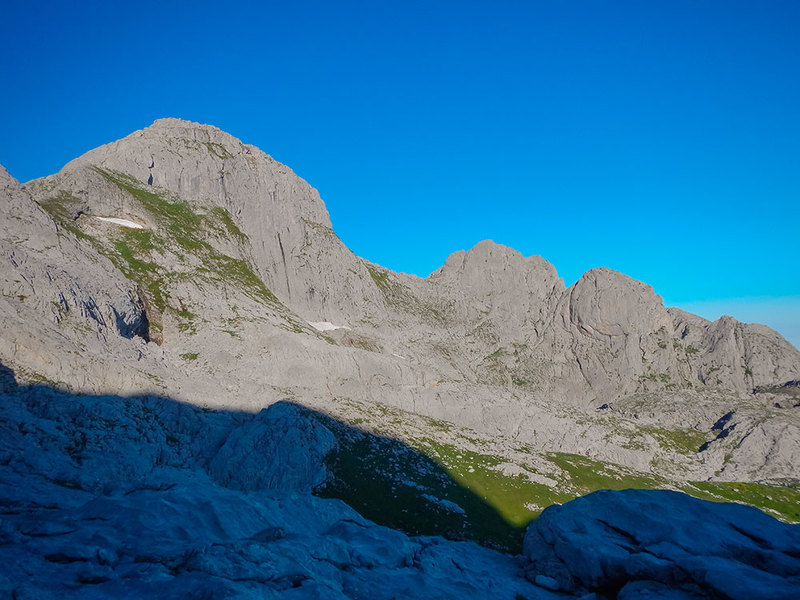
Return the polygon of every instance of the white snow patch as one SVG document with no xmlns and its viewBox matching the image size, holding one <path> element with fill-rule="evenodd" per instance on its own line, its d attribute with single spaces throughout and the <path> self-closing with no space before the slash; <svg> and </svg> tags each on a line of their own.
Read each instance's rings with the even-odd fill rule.
<svg viewBox="0 0 800 600">
<path fill-rule="evenodd" d="M 309 322 L 307 323 L 320 332 L 331 331 L 341 329 L 350 330 L 351 328 L 347 326 L 341 325 L 336 325 L 332 323 L 328 322 Z"/>
<path fill-rule="evenodd" d="M 135 229 L 144 229 L 144 226 L 126 219 L 117 218 L 109 217 L 104 217 L 96 216 L 95 218 L 101 221 L 112 223 L 123 227 Z"/>
<path fill-rule="evenodd" d="M 395 353 L 392 353 L 392 355 L 398 358 L 405 360 L 407 360 L 406 357 L 400 355 Z"/>
</svg>

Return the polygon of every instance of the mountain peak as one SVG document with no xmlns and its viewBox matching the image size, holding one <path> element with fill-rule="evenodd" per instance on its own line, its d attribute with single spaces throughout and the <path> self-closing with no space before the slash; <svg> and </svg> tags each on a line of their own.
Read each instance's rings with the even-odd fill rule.
<svg viewBox="0 0 800 600">
<path fill-rule="evenodd" d="M 510 264 L 529 265 L 548 270 L 555 274 L 555 269 L 548 261 L 537 255 L 526 257 L 520 252 L 510 247 L 497 243 L 490 239 L 486 239 L 479 242 L 467 251 L 461 250 L 454 252 L 448 257 L 443 266 L 431 275 L 436 277 L 445 276 L 458 272 L 460 273 L 477 271 L 484 272 L 499 270 L 506 270 Z"/>
<path fill-rule="evenodd" d="M 207 140 L 221 143 L 225 145 L 231 144 L 237 147 L 244 146 L 241 140 L 216 126 L 172 117 L 156 119 L 150 126 L 131 134 L 127 137 L 138 137 L 142 135 L 156 135 L 171 138 L 185 138 Z"/>
<path fill-rule="evenodd" d="M 210 125 L 191 121 L 173 117 L 167 117 L 161 118 L 155 120 L 150 127 L 155 128 L 174 128 L 178 127 L 185 128 L 209 128 L 218 129 L 217 127 Z"/>
</svg>

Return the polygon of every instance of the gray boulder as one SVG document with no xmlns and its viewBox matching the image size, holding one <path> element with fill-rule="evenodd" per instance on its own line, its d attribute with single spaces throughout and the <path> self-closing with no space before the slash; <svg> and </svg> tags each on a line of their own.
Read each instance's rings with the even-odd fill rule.
<svg viewBox="0 0 800 600">
<path fill-rule="evenodd" d="M 326 471 L 323 461 L 325 457 L 335 446 L 334 435 L 311 416 L 309 411 L 289 402 L 279 402 L 247 419 L 245 423 L 233 430 L 209 464 L 209 474 L 221 485 L 235 489 L 246 491 L 277 489 L 309 492 L 325 481 Z"/>
<path fill-rule="evenodd" d="M 524 552 L 529 561 L 529 576 L 533 581 L 540 572 L 555 578 L 563 591 L 586 590 L 612 596 L 635 598 L 729 598 L 733 600 L 784 599 L 797 598 L 800 591 L 800 526 L 782 523 L 753 508 L 737 504 L 710 503 L 677 492 L 649 490 L 627 490 L 619 492 L 600 491 L 559 506 L 551 506 L 528 528 L 524 543 Z"/>
</svg>

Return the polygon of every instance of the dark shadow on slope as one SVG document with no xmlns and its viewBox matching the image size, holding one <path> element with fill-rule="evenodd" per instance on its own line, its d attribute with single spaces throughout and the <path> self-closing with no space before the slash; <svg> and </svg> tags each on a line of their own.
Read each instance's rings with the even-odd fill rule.
<svg viewBox="0 0 800 600">
<path fill-rule="evenodd" d="M 314 491 L 318 496 L 342 499 L 364 516 L 378 523 L 401 530 L 411 535 L 439 535 L 452 540 L 470 540 L 499 550 L 516 553 L 521 552 L 525 526 L 516 526 L 508 521 L 484 498 L 455 480 L 446 469 L 426 454 L 398 440 L 365 432 L 318 413 L 314 413 L 337 437 L 337 448 L 327 456 L 326 461 L 329 471 L 328 481 Z"/>
<path fill-rule="evenodd" d="M 0 364 L 0 393 L 11 393 L 18 387 L 15 376 L 13 371 L 1 363 Z"/>
<path fill-rule="evenodd" d="M 42 492 L 53 485 L 81 504 L 95 496 L 138 489 L 167 489 L 175 479 L 192 470 L 210 475 L 219 485 L 242 490 L 287 489 L 281 485 L 298 485 L 297 491 L 310 491 L 290 477 L 259 478 L 259 468 L 266 472 L 301 452 L 311 452 L 285 470 L 315 472 L 309 461 L 323 464 L 323 454 L 313 454 L 318 434 L 296 431 L 270 429 L 269 415 L 293 407 L 293 412 L 306 416 L 318 428 L 332 432 L 337 444 L 324 460 L 329 476 L 313 482 L 317 496 L 342 499 L 368 519 L 413 535 L 440 535 L 453 540 L 471 540 L 490 547 L 514 553 L 520 552 L 525 527 L 514 527 L 478 495 L 454 481 L 444 468 L 421 452 L 398 441 L 362 431 L 329 416 L 288 401 L 279 402 L 257 414 L 204 409 L 169 398 L 151 395 L 125 397 L 112 395 L 96 396 L 70 393 L 45 384 L 17 385 L 13 371 L 0 363 L 0 492 L 22 485 L 12 496 L 0 497 L 0 513 L 31 510 L 33 498 L 57 504 L 61 496 Z"/>
</svg>

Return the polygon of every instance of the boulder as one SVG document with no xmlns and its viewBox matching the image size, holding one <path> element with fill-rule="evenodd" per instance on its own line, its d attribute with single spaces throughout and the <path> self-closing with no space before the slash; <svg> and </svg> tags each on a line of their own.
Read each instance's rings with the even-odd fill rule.
<svg viewBox="0 0 800 600">
<path fill-rule="evenodd" d="M 800 526 L 785 524 L 752 507 L 736 504 L 707 502 L 678 492 L 662 490 L 604 490 L 545 510 L 537 521 L 530 525 L 524 540 L 524 553 L 528 561 L 528 577 L 533 581 L 544 574 L 557 580 L 561 590 L 572 592 L 588 591 L 621 598 L 729 598 L 733 600 L 780 599 L 797 598 L 800 593 Z"/>
</svg>

